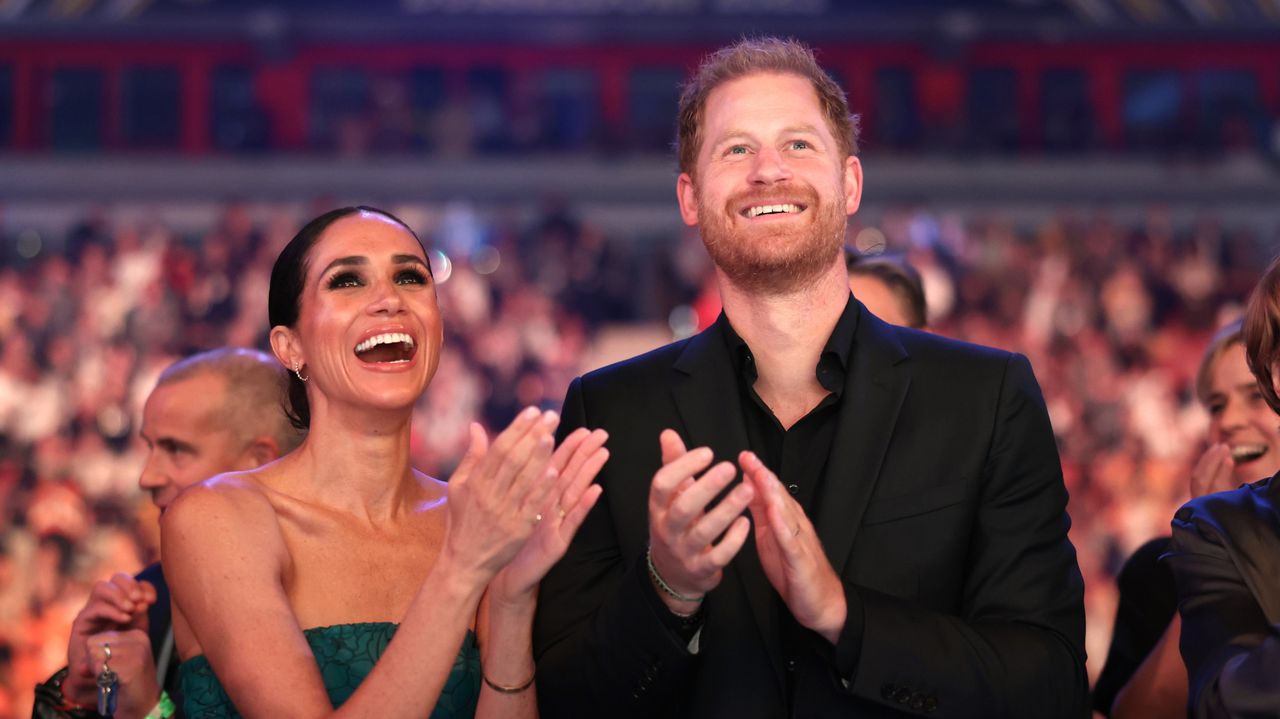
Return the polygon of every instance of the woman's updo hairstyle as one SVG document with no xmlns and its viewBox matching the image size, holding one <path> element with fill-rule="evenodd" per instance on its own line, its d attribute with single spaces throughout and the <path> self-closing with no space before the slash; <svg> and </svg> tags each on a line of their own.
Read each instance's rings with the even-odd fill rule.
<svg viewBox="0 0 1280 719">
<path fill-rule="evenodd" d="M 349 206 L 329 211 L 307 222 L 281 251 L 274 264 L 271 273 L 268 300 L 269 323 L 271 327 L 282 326 L 293 328 L 297 322 L 300 310 L 300 301 L 309 268 L 309 252 L 324 232 L 337 220 L 361 213 L 379 215 L 400 225 L 422 245 L 417 235 L 406 223 L 387 211 L 368 206 Z M 295 374 L 289 373 L 289 382 L 284 410 L 291 423 L 298 429 L 308 429 L 310 422 L 310 412 L 305 383 Z"/>
</svg>

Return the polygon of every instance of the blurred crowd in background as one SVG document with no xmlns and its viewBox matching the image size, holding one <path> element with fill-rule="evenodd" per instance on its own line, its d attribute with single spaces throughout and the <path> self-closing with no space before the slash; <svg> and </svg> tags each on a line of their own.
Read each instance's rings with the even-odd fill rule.
<svg viewBox="0 0 1280 719">
<path fill-rule="evenodd" d="M 109 208 L 89 212 L 62 236 L 18 235 L 0 225 L 0 575 L 0 716 L 26 714 L 32 686 L 65 662 L 65 638 L 92 581 L 154 561 L 158 518 L 136 483 L 144 455 L 137 433 L 141 405 L 162 368 L 187 353 L 223 345 L 266 346 L 266 294 L 271 262 L 304 219 L 326 207 L 232 203 L 208 227 L 176 229 L 156 219 L 123 218 Z M 849 241 L 902 253 L 923 274 L 932 331 L 1028 354 L 1045 392 L 1071 496 L 1072 536 L 1086 580 L 1090 669 L 1095 676 L 1105 656 L 1115 604 L 1114 574 L 1127 554 L 1150 537 L 1168 532 L 1169 518 L 1187 495 L 1188 470 L 1202 451 L 1206 420 L 1191 387 L 1203 346 L 1216 328 L 1234 318 L 1280 236 L 1261 237 L 1209 215 L 1178 227 L 1164 208 L 1152 208 L 1141 222 L 1120 223 L 1099 212 L 1066 213 L 1027 227 L 995 214 L 952 215 L 906 207 L 884 211 L 875 228 L 851 223 Z M 643 244 L 610 235 L 576 217 L 573 205 L 549 199 L 532 218 L 484 217 L 467 205 L 392 208 L 418 229 L 430 252 L 446 324 L 445 349 L 436 378 L 418 405 L 412 457 L 421 469 L 446 478 L 465 448 L 467 422 L 477 419 L 494 432 L 528 403 L 557 409 L 570 380 L 581 372 L 696 330 L 714 319 L 718 306 L 709 264 L 694 234 Z"/>
<path fill-rule="evenodd" d="M 1191 386 L 1205 344 L 1217 328 L 1236 318 L 1257 276 L 1280 246 L 1280 214 L 1274 201 L 1280 160 L 1280 11 L 1268 0 L 1156 2 L 1052 0 L 929 1 L 712 0 L 507 0 L 493 4 L 420 0 L 208 0 L 204 2 L 0 0 L 0 719 L 29 715 L 33 686 L 65 663 L 68 631 L 93 582 L 157 559 L 158 512 L 137 485 L 146 450 L 137 436 L 142 406 L 162 368 L 190 353 L 223 345 L 266 347 L 268 278 L 274 257 L 305 220 L 345 202 L 305 197 L 355 194 L 404 218 L 428 247 L 445 321 L 445 345 L 437 375 L 417 406 L 411 458 L 424 471 L 446 479 L 464 451 L 470 420 L 499 431 L 525 404 L 557 409 L 573 376 L 705 328 L 720 312 L 711 266 L 695 232 L 679 230 L 664 173 L 670 154 L 680 83 L 704 52 L 740 36 L 765 32 L 807 39 L 860 114 L 869 181 L 863 211 L 849 223 L 849 246 L 904 256 L 923 276 L 931 331 L 1027 354 L 1036 370 L 1057 436 L 1086 593 L 1088 669 L 1095 678 L 1106 658 L 1117 597 L 1114 576 L 1133 549 L 1168 529 L 1204 445 L 1208 419 Z"/>
</svg>

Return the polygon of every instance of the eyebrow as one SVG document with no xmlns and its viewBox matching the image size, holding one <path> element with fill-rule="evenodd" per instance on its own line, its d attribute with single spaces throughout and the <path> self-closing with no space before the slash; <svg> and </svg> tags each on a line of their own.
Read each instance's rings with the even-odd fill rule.
<svg viewBox="0 0 1280 719">
<path fill-rule="evenodd" d="M 171 436 L 162 434 L 152 439 L 147 437 L 145 433 L 140 430 L 139 437 L 151 447 L 159 446 L 163 448 L 167 446 L 174 449 L 194 451 L 195 446 L 187 442 Z"/>
<path fill-rule="evenodd" d="M 715 139 L 715 145 L 722 144 L 732 139 L 739 138 L 753 138 L 755 135 L 747 130 L 734 128 L 725 132 Z M 781 134 L 795 134 L 797 133 L 815 135 L 820 135 L 818 128 L 812 124 L 804 123 L 806 124 L 793 125 L 782 128 Z"/>
<path fill-rule="evenodd" d="M 427 267 L 426 261 L 414 255 L 400 254 L 402 255 L 393 255 L 392 260 L 394 264 L 415 264 Z"/>
<path fill-rule="evenodd" d="M 334 260 L 325 267 L 321 274 L 323 276 L 336 267 L 345 266 L 364 266 L 369 264 L 369 260 L 363 256 L 348 256 L 338 258 Z M 415 255 L 407 254 L 397 254 L 392 256 L 392 262 L 395 264 L 415 264 L 427 267 L 425 261 Z"/>
<path fill-rule="evenodd" d="M 783 128 L 783 134 L 795 134 L 793 133 L 820 135 L 820 132 L 817 126 L 811 124 L 805 123 L 806 124 L 794 125 Z"/>
<path fill-rule="evenodd" d="M 733 138 L 748 138 L 752 136 L 751 133 L 744 130 L 737 129 L 733 129 L 721 134 L 716 140 L 717 144 L 722 143 Z"/>
<path fill-rule="evenodd" d="M 367 265 L 368 261 L 365 257 L 359 256 L 349 256 L 337 258 L 330 263 L 322 270 L 321 275 L 323 276 L 336 267 L 345 266 L 356 266 Z"/>
</svg>

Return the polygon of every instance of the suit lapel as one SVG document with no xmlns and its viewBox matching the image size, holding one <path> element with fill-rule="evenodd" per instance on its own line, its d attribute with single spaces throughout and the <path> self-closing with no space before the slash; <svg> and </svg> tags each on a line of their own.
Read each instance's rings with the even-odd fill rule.
<svg viewBox="0 0 1280 719">
<path fill-rule="evenodd" d="M 821 499 L 816 509 L 814 521 L 817 533 L 837 574 L 842 575 L 870 496 L 876 484 L 910 380 L 908 356 L 891 328 L 859 306 L 860 314 L 831 451 L 824 474 Z"/>
<path fill-rule="evenodd" d="M 672 389 L 675 402 L 684 425 L 683 438 L 689 448 L 706 445 L 713 450 L 716 460 L 737 463 L 738 453 L 749 447 L 735 367 L 718 326 L 725 319 L 722 314 L 716 325 L 694 337 L 673 366 Z M 755 547 L 753 535 L 749 535 L 745 545 L 726 569 L 720 593 L 738 591 L 744 594 L 769 655 L 781 691 L 784 680 L 779 633 L 774 612 L 774 590 L 765 576 Z M 707 601 L 716 602 L 713 595 Z"/>
</svg>

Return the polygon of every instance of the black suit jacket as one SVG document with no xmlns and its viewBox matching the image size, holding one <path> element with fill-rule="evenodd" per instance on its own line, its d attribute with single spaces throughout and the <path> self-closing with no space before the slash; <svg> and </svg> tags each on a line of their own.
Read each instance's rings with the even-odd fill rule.
<svg viewBox="0 0 1280 719">
<path fill-rule="evenodd" d="M 178 710 L 177 716 L 181 716 L 182 698 L 179 686 L 178 666 L 180 662 L 176 648 L 171 649 L 166 667 L 159 666 L 160 654 L 166 638 L 172 625 L 170 594 L 163 573 L 161 564 L 158 562 L 147 567 L 138 575 L 136 579 L 148 581 L 156 588 L 157 600 L 148 610 L 148 634 L 152 647 L 153 658 L 157 663 L 157 673 L 165 672 L 162 688 L 169 694 Z"/>
<path fill-rule="evenodd" d="M 542 583 L 535 634 L 540 706 L 546 719 L 565 717 L 895 717 L 911 714 L 945 717 L 1082 717 L 1088 705 L 1083 643 L 1083 585 L 1068 531 L 1067 500 L 1054 439 L 1038 387 L 1026 358 L 885 324 L 859 305 L 854 348 L 813 523 L 855 609 L 836 648 L 812 633 L 808 645 L 785 656 L 777 612 L 785 611 L 765 576 L 750 538 L 705 602 L 699 654 L 694 655 L 657 613 L 645 567 L 648 486 L 660 463 L 659 432 L 669 426 L 681 434 L 688 447 L 711 446 L 718 460 L 734 460 L 748 445 L 734 369 L 718 327 L 573 381 L 565 401 L 561 433 L 579 426 L 608 429 L 611 456 L 598 480 L 605 490 L 563 559 Z M 788 682 L 795 687 L 793 704 L 786 701 Z"/>
<path fill-rule="evenodd" d="M 1280 717 L 1280 474 L 1235 490 L 1202 496 L 1183 506 L 1174 517 L 1171 552 L 1165 556 L 1174 572 L 1183 622 L 1180 647 L 1189 678 L 1188 716 L 1222 718 Z"/>
</svg>

